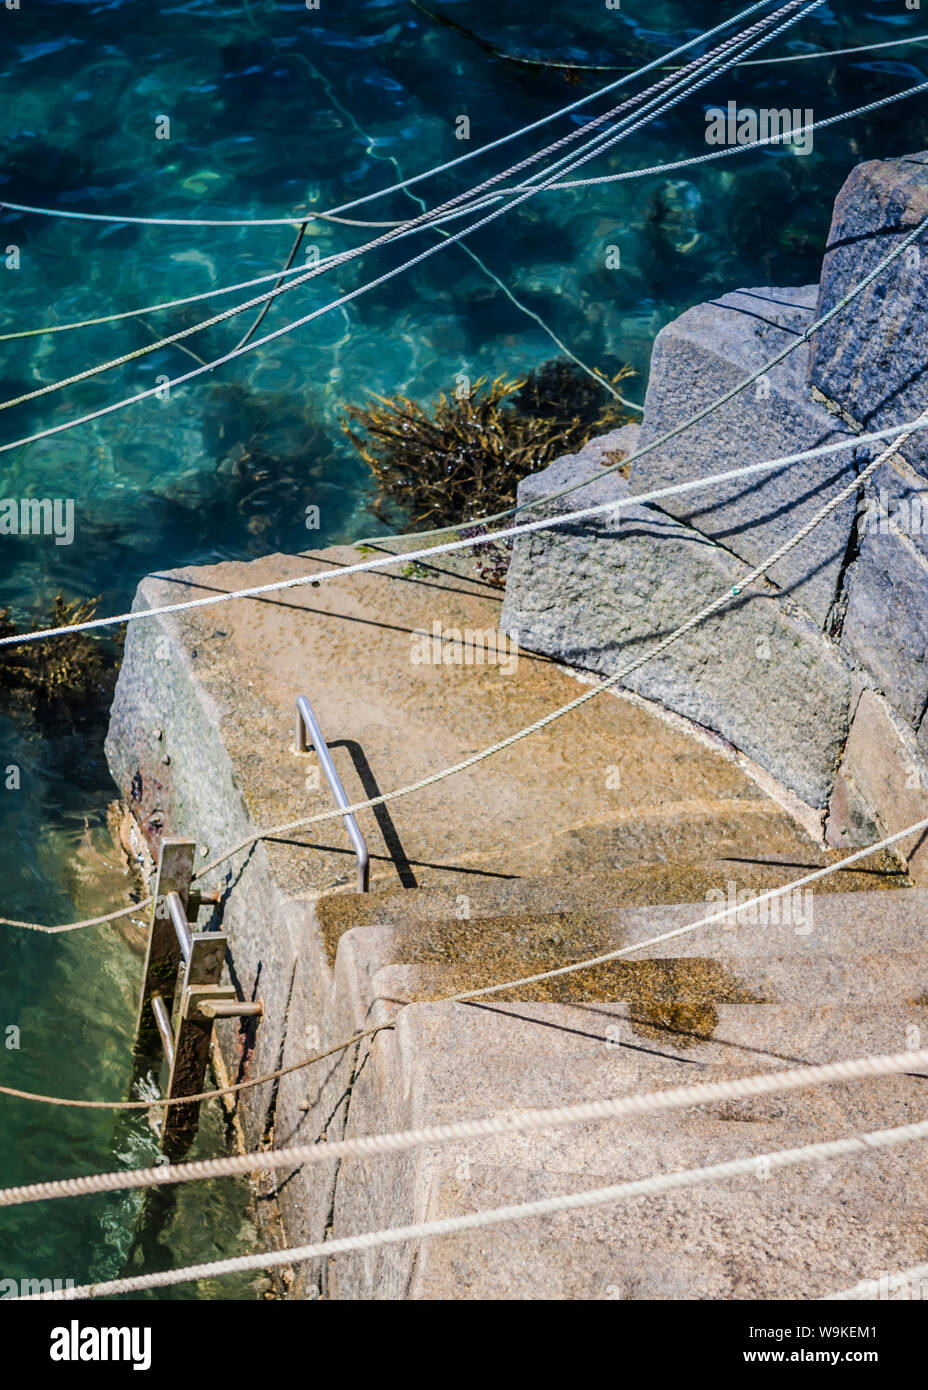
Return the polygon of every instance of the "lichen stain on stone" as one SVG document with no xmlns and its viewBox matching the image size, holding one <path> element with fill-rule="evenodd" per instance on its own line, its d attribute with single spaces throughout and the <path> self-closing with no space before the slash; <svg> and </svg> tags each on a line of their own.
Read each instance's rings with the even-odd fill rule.
<svg viewBox="0 0 928 1390">
<path fill-rule="evenodd" d="M 711 901 L 709 891 L 725 887 L 728 879 L 736 879 L 739 888 L 760 892 L 779 886 L 790 872 L 832 862 L 841 856 L 837 850 L 821 856 L 808 855 L 804 861 L 745 863 L 739 860 L 716 859 L 708 863 L 689 859 L 632 865 L 616 871 L 609 882 L 585 885 L 592 921 L 593 913 L 625 908 Z M 412 900 L 408 908 L 389 895 L 383 902 L 376 892 L 359 897 L 355 892 L 326 896 L 316 903 L 316 913 L 329 963 L 334 968 L 339 937 L 355 926 L 394 925 L 420 918 L 424 912 L 435 911 L 435 930 L 446 929 L 438 924 L 453 921 L 455 889 L 448 889 L 440 917 L 434 899 L 438 889 L 431 888 L 433 902 L 425 907 Z M 821 882 L 818 892 L 891 890 L 908 887 L 908 879 L 895 860 L 887 853 L 871 857 L 869 871 L 842 870 Z M 485 932 L 490 924 L 503 918 L 479 916 L 470 919 L 471 930 Z M 535 922 L 552 915 L 536 909 L 530 919 Z M 584 887 L 581 869 L 573 877 L 574 887 Z M 527 908 L 525 918 L 511 913 L 511 922 L 529 921 Z M 603 950 L 615 949 L 616 942 L 611 934 Z M 558 898 L 557 879 L 549 897 Z M 577 917 L 577 912 L 562 912 L 562 917 Z"/>
<path fill-rule="evenodd" d="M 626 988 L 632 1029 L 641 1037 L 657 1039 L 669 1032 L 677 1035 L 677 1046 L 684 1047 L 712 1037 L 718 1024 L 717 1003 L 764 1003 L 769 1001 L 748 987 L 717 961 L 707 958 L 624 962 L 629 972 Z"/>
<path fill-rule="evenodd" d="M 627 1001 L 632 1029 L 639 1036 L 654 1039 L 673 1033 L 682 1047 L 712 1036 L 718 1024 L 717 1003 L 767 1003 L 720 963 L 709 958 L 615 960 L 494 994 L 493 999 L 571 1003 Z M 539 917 L 496 918 L 467 922 L 422 924 L 403 934 L 402 957 L 405 964 L 440 965 L 443 969 L 443 994 L 452 994 L 543 971 L 618 949 L 622 944 L 614 931 L 580 913 L 562 913 Z"/>
</svg>

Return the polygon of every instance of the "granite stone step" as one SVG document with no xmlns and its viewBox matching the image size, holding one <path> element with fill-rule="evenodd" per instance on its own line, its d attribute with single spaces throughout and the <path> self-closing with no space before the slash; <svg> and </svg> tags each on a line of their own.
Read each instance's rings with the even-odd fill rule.
<svg viewBox="0 0 928 1390">
<path fill-rule="evenodd" d="M 458 1236 L 430 1238 L 411 1251 L 390 1251 L 361 1297 L 396 1297 L 390 1287 L 413 1299 L 439 1298 L 814 1299 L 861 1280 L 919 1263 L 924 1249 L 926 1163 L 915 1144 L 897 1153 L 833 1162 L 764 1179 L 753 1175 L 703 1188 L 635 1198 L 615 1205 Z M 544 1172 L 482 1171 L 471 1166 L 467 1179 L 447 1170 L 421 1175 L 429 1196 L 416 1211 L 426 1220 L 580 1189 Z M 339 1296 L 349 1297 L 350 1269 L 339 1269 Z M 608 1185 L 613 1175 L 606 1172 L 583 1186 Z"/>
<path fill-rule="evenodd" d="M 600 514 L 519 537 L 514 543 L 501 622 L 509 630 L 518 630 L 522 646 L 606 677 L 622 670 L 710 603 L 731 594 L 729 604 L 623 680 L 628 688 L 717 733 L 758 762 L 810 806 L 826 804 L 847 731 L 851 686 L 851 666 L 806 610 L 768 580 L 759 580 L 742 590 L 747 562 L 710 538 L 656 508 L 636 503 L 627 482 L 616 473 L 596 478 L 588 486 L 538 510 L 567 512 L 600 503 L 622 503 Z M 589 476 L 568 457 L 519 483 L 519 501 L 525 504 Z"/>
<path fill-rule="evenodd" d="M 928 951 L 924 942 L 910 941 L 906 950 L 882 951 L 848 942 L 826 949 L 801 927 L 789 927 L 775 935 L 760 933 L 749 943 L 750 929 L 730 932 L 723 946 L 677 954 L 672 941 L 617 959 L 494 994 L 494 999 L 548 999 L 564 1003 L 626 1000 L 636 1013 L 669 1023 L 674 1018 L 695 1023 L 712 1019 L 722 1004 L 796 1004 L 814 1008 L 824 999 L 848 1005 L 910 1005 L 928 999 Z M 355 993 L 365 1014 L 378 996 L 377 976 L 385 969 L 408 967 L 416 972 L 406 980 L 407 1002 L 478 989 L 578 962 L 633 945 L 636 939 L 609 917 L 564 913 L 541 917 L 479 918 L 464 922 L 354 928 L 341 937 L 336 965 L 336 987 Z"/>
<path fill-rule="evenodd" d="M 494 1251 L 485 1297 L 558 1297 L 804 1297 L 907 1262 L 915 1247 L 911 1228 L 928 1214 L 924 1185 L 928 1156 L 916 1145 L 893 1153 L 778 1173 L 766 1181 L 760 1172 L 708 1189 L 697 1189 L 483 1233 L 428 1241 L 332 1262 L 336 1297 L 473 1297 L 480 1284 L 474 1253 Z M 711 1163 L 924 1118 L 927 1079 L 900 1076 L 533 1134 L 483 1140 L 376 1161 L 350 1160 L 340 1170 L 335 1212 L 335 1233 L 343 1210 L 362 1212 L 369 1229 L 492 1207 Z M 529 1054 L 520 1035 L 529 1025 L 500 1014 L 447 1005 L 414 1005 L 402 1011 L 393 1034 L 382 1034 L 373 1049 L 390 1055 L 391 1088 L 378 1088 L 376 1065 L 360 1078 L 352 1104 L 351 1132 L 439 1123 L 507 1108 L 568 1103 L 577 1099 L 653 1088 L 682 1081 L 722 1079 L 771 1066 L 683 1065 L 679 1059 L 601 1047 L 563 1028 L 545 1028 Z M 554 1024 L 560 1015 L 582 1022 L 576 1006 L 527 1005 Z"/>
<path fill-rule="evenodd" d="M 383 888 L 361 895 L 353 891 L 327 895 L 315 902 L 315 918 L 332 964 L 341 934 L 353 927 L 501 916 L 527 912 L 604 911 L 625 907 L 692 902 L 709 895 L 750 892 L 769 890 L 839 858 L 838 851 L 796 853 L 765 851 L 762 857 L 747 857 L 732 843 L 730 857 L 680 858 L 631 864 L 627 868 L 571 874 L 561 872 L 529 878 L 507 877 L 476 879 L 462 877 L 459 883 L 429 888 Z M 908 886 L 906 876 L 888 853 L 836 873 L 815 884 L 815 893 L 869 891 Z"/>
</svg>

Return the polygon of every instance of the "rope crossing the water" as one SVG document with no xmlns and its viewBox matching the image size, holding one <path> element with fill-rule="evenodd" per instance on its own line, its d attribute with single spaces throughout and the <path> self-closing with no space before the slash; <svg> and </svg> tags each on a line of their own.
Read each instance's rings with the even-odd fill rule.
<svg viewBox="0 0 928 1390">
<path fill-rule="evenodd" d="M 418 174 L 314 216 L 331 217 L 392 193 L 402 191 L 426 179 L 444 172 L 536 130 L 584 106 L 642 76 L 763 9 L 772 0 L 757 0 L 746 9 L 636 70 L 627 72 L 624 76 L 525 126 Z M 108 213 L 90 213 L 20 204 L 3 200 L 0 209 L 63 219 L 154 226 L 182 226 L 205 227 L 234 226 L 299 226 L 307 217 L 307 208 L 298 209 L 292 216 L 251 219 L 200 219 L 140 217 Z"/>
<path fill-rule="evenodd" d="M 620 468 L 626 468 L 703 420 L 767 374 L 841 313 L 928 230 L 927 216 L 912 230 L 827 312 L 808 326 L 801 335 L 793 336 L 783 348 L 755 371 L 710 403 L 652 441 L 614 464 L 599 471 L 596 477 L 604 477 Z M 130 612 L 54 628 L 41 629 L 0 638 L 0 647 L 101 628 L 108 626 L 219 603 L 321 582 L 316 574 L 152 609 Z M 585 479 L 550 494 L 514 506 L 492 515 L 412 534 L 419 539 L 448 534 L 476 524 L 487 526 L 520 512 L 557 500 L 589 484 L 593 479 Z M 411 538 L 387 536 L 355 541 L 356 545 L 383 540 Z M 75 422 L 65 422 L 64 426 L 53 427 L 53 433 Z M 104 414 L 116 407 L 105 407 Z M 365 567 L 374 568 L 373 561 Z"/>
<path fill-rule="evenodd" d="M 169 310 L 302 273 L 303 267 L 285 267 L 248 280 L 203 291 L 176 299 L 80 320 L 0 334 L 0 342 L 55 334 L 113 323 L 143 315 Z M 700 164 L 737 155 L 782 142 L 774 135 L 739 145 L 728 146 L 683 159 L 633 170 L 576 180 L 546 184 L 543 191 L 561 191 L 663 174 Z M 794 136 L 822 130 L 841 121 L 856 118 L 928 90 L 928 82 L 924 82 L 853 109 L 803 125 L 793 132 Z M 444 223 L 480 210 L 503 197 L 522 191 L 524 184 L 512 188 L 499 190 L 442 216 L 430 213 L 426 230 L 434 230 Z M 408 223 L 402 219 L 379 222 L 351 220 L 320 213 L 316 217 L 357 226 L 405 227 Z"/>
<path fill-rule="evenodd" d="M 87 413 L 34 432 L 27 436 L 0 445 L 0 454 L 52 437 L 81 425 L 104 418 L 116 411 L 169 391 L 273 341 L 358 298 L 426 260 L 449 245 L 491 223 L 506 212 L 544 189 L 548 183 L 529 186 L 518 197 L 443 241 L 429 247 L 404 263 L 311 312 L 273 331 L 240 346 L 179 376 Z M 706 72 L 705 68 L 717 60 L 717 51 L 706 56 L 702 75 L 691 83 L 688 79 L 675 85 L 683 90 L 650 115 L 605 138 L 599 148 L 590 149 L 568 166 L 567 172 L 586 162 L 675 105 L 686 96 L 731 66 L 735 59 L 730 58 Z M 390 232 L 362 247 L 338 254 L 290 284 L 281 286 L 269 292 L 270 297 L 286 294 L 296 286 L 365 251 L 389 242 L 421 223 L 426 224 L 431 214 L 426 212 L 409 223 L 403 232 Z M 260 296 L 241 305 L 235 306 L 188 330 L 183 330 L 160 340 L 160 347 L 174 343 L 192 331 L 196 331 L 264 301 L 267 296 Z M 790 15 L 771 33 L 756 40 L 745 52 L 750 52 L 821 5 L 825 0 L 812 0 L 800 13 Z M 564 145 L 616 113 L 611 112 L 590 122 L 587 126 L 564 137 L 549 148 L 553 150 Z M 123 359 L 115 359 L 103 366 L 99 366 L 79 375 L 80 379 L 120 363 Z M 801 0 L 790 0 L 789 4 L 775 13 L 774 18 L 793 9 Z M 762 21 L 735 41 L 740 42 L 768 22 Z M 464 192 L 442 206 L 447 208 L 468 197 Z M 505 175 L 499 174 L 486 181 L 480 188 L 488 187 Z M 517 170 L 533 162 L 536 156 L 530 156 L 513 169 Z M 45 389 L 58 389 L 63 383 L 54 383 Z M 641 98 L 636 98 L 623 105 L 634 105 Z M 590 146 L 602 137 L 595 137 Z M 557 176 L 551 174 L 549 182 Z M 68 383 L 78 378 L 68 378 Z"/>
<path fill-rule="evenodd" d="M 821 5 L 825 0 L 811 0 L 800 13 L 795 13 L 804 0 L 791 0 L 784 6 L 710 52 L 605 113 L 466 192 L 458 194 L 431 211 L 426 211 L 364 244 L 329 256 L 284 285 L 278 282 L 272 290 L 230 307 L 204 320 L 111 359 L 1 402 L 0 411 L 33 401 L 177 343 L 255 307 L 262 306 L 341 265 L 429 224 L 435 217 L 580 139 L 628 109 L 646 111 L 657 104 L 657 95 L 665 88 L 678 94 L 648 115 L 604 138 L 603 133 L 588 142 L 586 152 L 570 168 L 579 166 L 640 128 L 731 66 L 734 60 L 724 56 L 758 33 L 762 37 L 742 51 L 750 52 Z M 243 340 L 228 353 L 181 376 L 88 415 L 33 434 L 0 446 L 0 453 L 45 438 L 175 387 L 305 324 L 438 253 L 449 243 L 440 242 L 383 276 L 264 337 Z M 533 196 L 553 180 L 553 175 L 540 185 L 529 185 L 514 199 L 448 239 L 467 236 Z M 781 16 L 784 20 L 768 35 L 765 31 Z"/>
</svg>

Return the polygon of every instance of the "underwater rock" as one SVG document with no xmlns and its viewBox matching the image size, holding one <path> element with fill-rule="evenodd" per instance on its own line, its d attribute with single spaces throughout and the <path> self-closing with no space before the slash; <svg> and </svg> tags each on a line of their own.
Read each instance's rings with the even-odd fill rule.
<svg viewBox="0 0 928 1390">
<path fill-rule="evenodd" d="M 662 240 L 678 254 L 683 255 L 691 253 L 703 238 L 697 226 L 698 213 L 702 203 L 702 196 L 694 184 L 685 180 L 671 180 L 662 186 L 652 203 L 650 218 L 652 225 Z"/>
</svg>

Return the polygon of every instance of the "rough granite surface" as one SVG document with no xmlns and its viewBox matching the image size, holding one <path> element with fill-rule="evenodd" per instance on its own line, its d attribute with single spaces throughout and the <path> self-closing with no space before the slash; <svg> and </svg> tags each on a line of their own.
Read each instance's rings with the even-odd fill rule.
<svg viewBox="0 0 928 1390">
<path fill-rule="evenodd" d="M 439 622 L 443 631 L 497 632 L 501 592 L 445 563 L 410 573 L 407 566 L 130 624 L 106 751 L 113 775 L 156 852 L 162 835 L 190 835 L 198 841 L 198 866 L 262 829 L 333 810 L 332 796 L 313 755 L 293 751 L 294 701 L 309 694 L 350 798 L 357 800 L 404 785 L 485 747 L 572 699 L 583 687 L 548 660 L 523 651 L 509 673 L 492 664 L 412 664 L 413 640 Z M 707 865 L 749 841 L 757 857 L 804 864 L 821 862 L 798 825 L 731 760 L 632 702 L 603 696 L 571 714 L 568 737 L 554 729 L 421 793 L 358 815 L 372 856 L 372 886 L 396 894 L 401 922 L 416 910 L 402 907 L 403 894 L 442 890 L 453 920 L 492 889 L 557 876 L 575 892 L 585 872 L 618 874 L 590 891 L 622 898 L 622 871 L 635 865 L 632 901 L 678 900 L 705 889 Z M 265 1011 L 259 1025 L 243 1032 L 234 1020 L 217 1024 L 223 1058 L 233 1082 L 273 1071 L 335 1044 L 371 1020 L 363 972 L 334 971 L 330 948 L 364 918 L 369 903 L 352 892 L 354 863 L 343 825 L 337 818 L 263 840 L 213 871 L 202 886 L 223 888 L 222 927 L 230 935 L 229 981 L 243 999 L 261 998 Z M 363 1056 L 354 1048 L 241 1095 L 236 1107 L 248 1148 L 339 1138 Z M 251 564 L 229 563 L 148 577 L 139 588 L 137 609 L 303 575 L 357 560 L 356 550 L 334 549 L 316 556 L 270 556 Z M 339 1177 L 333 1166 L 279 1175 L 258 1207 L 263 1214 L 277 1204 L 288 1244 L 324 1238 Z M 334 891 L 341 915 L 335 940 L 319 926 L 316 900 Z M 295 1297 L 326 1286 L 326 1270 L 317 1262 L 295 1270 Z"/>
<path fill-rule="evenodd" d="M 864 291 L 814 337 L 810 361 L 810 378 L 812 383 L 868 430 L 899 424 L 915 418 L 925 408 L 928 379 L 928 325 L 924 295 L 926 245 L 923 240 L 904 253 Z M 818 313 L 827 312 L 928 215 L 928 151 L 893 159 L 868 162 L 855 166 L 836 199 L 821 275 Z M 922 434 L 906 445 L 903 454 L 923 478 L 928 476 L 928 443 Z"/>
<path fill-rule="evenodd" d="M 814 317 L 817 286 L 741 289 L 692 308 L 663 328 L 655 341 L 638 449 L 650 446 L 671 429 L 736 385 L 799 337 Z M 784 456 L 852 437 L 850 430 L 811 397 L 808 378 L 809 346 L 804 342 L 765 376 L 674 438 L 633 463 L 629 479 L 632 492 L 637 493 Z M 855 450 L 849 449 L 800 464 L 661 500 L 657 505 L 754 565 L 771 552 L 856 474 Z M 794 551 L 769 572 L 772 580 L 825 627 L 837 597 L 856 512 L 856 498 L 851 495 Z"/>
<path fill-rule="evenodd" d="M 520 537 L 515 542 L 502 617 L 503 627 L 518 631 L 520 644 L 601 675 L 611 675 L 654 645 L 704 604 L 736 586 L 746 570 L 744 563 L 700 534 L 652 507 L 634 504 L 626 480 L 613 472 L 548 506 L 562 512 L 610 501 L 623 503 L 621 509 Z M 762 583 L 735 597 L 725 609 L 627 678 L 626 686 L 718 732 L 759 762 L 807 802 L 820 807 L 827 803 L 847 730 L 850 678 L 845 661 L 809 618 Z M 583 454 L 566 457 L 520 484 L 519 501 L 541 497 L 591 472 Z"/>
</svg>

